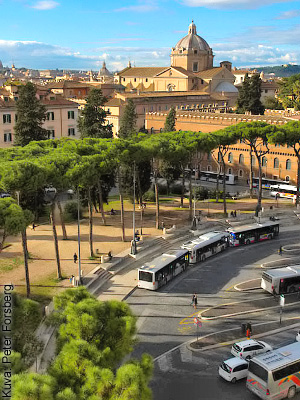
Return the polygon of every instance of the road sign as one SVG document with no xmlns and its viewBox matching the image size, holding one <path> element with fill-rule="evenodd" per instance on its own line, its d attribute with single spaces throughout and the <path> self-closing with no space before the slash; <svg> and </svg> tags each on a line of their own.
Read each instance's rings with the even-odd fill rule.
<svg viewBox="0 0 300 400">
<path fill-rule="evenodd" d="M 281 295 L 280 298 L 280 306 L 283 307 L 284 307 L 285 303 L 285 299 L 284 295 Z"/>
</svg>

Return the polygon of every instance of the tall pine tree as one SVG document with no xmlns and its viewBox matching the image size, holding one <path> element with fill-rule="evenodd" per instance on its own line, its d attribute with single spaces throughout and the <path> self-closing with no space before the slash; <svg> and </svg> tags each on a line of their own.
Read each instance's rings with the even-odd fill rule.
<svg viewBox="0 0 300 400">
<path fill-rule="evenodd" d="M 36 140 L 44 140 L 48 138 L 47 130 L 42 127 L 42 125 L 46 118 L 46 108 L 36 96 L 36 87 L 30 81 L 27 84 L 19 87 L 19 98 L 16 104 L 17 117 L 17 121 L 14 128 L 15 132 L 15 136 L 14 145 L 26 146 L 29 142 Z"/>
<path fill-rule="evenodd" d="M 87 98 L 86 105 L 78 119 L 78 127 L 81 134 L 81 138 L 89 137 L 96 138 L 112 138 L 113 135 L 112 130 L 112 125 L 107 123 L 106 117 L 107 119 L 108 112 L 104 110 L 103 106 L 107 100 L 103 95 L 101 89 L 93 88 L 89 93 Z"/>
<path fill-rule="evenodd" d="M 166 118 L 165 124 L 164 127 L 164 132 L 168 132 L 175 131 L 176 117 L 176 111 L 174 107 L 172 106 Z"/>
<path fill-rule="evenodd" d="M 261 102 L 260 98 L 261 96 L 261 79 L 258 74 L 254 74 L 250 79 L 247 73 L 246 75 L 242 86 L 239 91 L 239 95 L 237 101 L 237 113 L 245 113 L 247 112 L 254 115 L 263 114 L 265 108 Z"/>
<path fill-rule="evenodd" d="M 129 138 L 137 133 L 136 128 L 137 116 L 134 103 L 132 99 L 129 99 L 127 104 L 125 107 L 124 112 L 121 118 L 120 123 L 120 127 L 118 135 L 121 138 Z"/>
</svg>

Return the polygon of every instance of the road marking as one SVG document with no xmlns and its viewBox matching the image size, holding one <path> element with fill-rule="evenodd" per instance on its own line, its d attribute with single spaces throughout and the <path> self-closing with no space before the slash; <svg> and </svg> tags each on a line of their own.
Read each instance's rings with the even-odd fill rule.
<svg viewBox="0 0 300 400">
<path fill-rule="evenodd" d="M 179 322 L 179 325 L 185 325 L 194 324 L 193 318 L 195 317 L 193 316 L 200 314 L 198 313 L 205 311 L 203 310 L 199 310 L 185 318 Z"/>
</svg>

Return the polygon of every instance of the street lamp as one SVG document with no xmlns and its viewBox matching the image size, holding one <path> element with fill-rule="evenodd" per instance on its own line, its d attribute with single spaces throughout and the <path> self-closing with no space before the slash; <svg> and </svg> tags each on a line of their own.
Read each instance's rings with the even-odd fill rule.
<svg viewBox="0 0 300 400">
<path fill-rule="evenodd" d="M 81 252 L 80 233 L 80 205 L 79 190 L 79 186 L 77 189 L 77 214 L 78 218 L 77 218 L 78 236 L 78 286 L 81 285 Z"/>
<path fill-rule="evenodd" d="M 137 251 L 136 247 L 135 222 L 135 193 L 136 175 L 135 166 L 135 162 L 134 160 L 133 169 L 133 239 L 131 245 L 131 253 L 132 255 L 136 255 Z"/>
</svg>

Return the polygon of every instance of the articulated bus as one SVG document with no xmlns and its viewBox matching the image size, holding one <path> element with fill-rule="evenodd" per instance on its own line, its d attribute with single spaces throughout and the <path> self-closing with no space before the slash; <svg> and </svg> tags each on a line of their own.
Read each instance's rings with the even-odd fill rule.
<svg viewBox="0 0 300 400">
<path fill-rule="evenodd" d="M 272 294 L 277 293 L 275 294 L 293 293 L 300 290 L 300 265 L 293 265 L 287 267 L 271 269 L 266 271 L 262 273 L 261 287 L 265 290 Z"/>
<path fill-rule="evenodd" d="M 275 185 L 271 187 L 271 196 L 276 197 L 281 197 L 285 198 L 294 199 L 296 198 L 297 188 L 296 186 L 289 185 L 285 184 L 287 185 L 279 184 L 281 185 Z"/>
<path fill-rule="evenodd" d="M 162 286 L 172 279 L 177 275 L 182 272 L 186 269 L 189 263 L 189 254 L 188 250 L 171 250 L 167 253 L 160 256 L 145 264 L 140 268 L 138 270 L 138 287 L 147 289 L 151 290 L 155 290 Z"/>
<path fill-rule="evenodd" d="M 256 223 L 248 225 L 240 226 L 229 228 L 227 230 L 230 234 L 230 246 L 248 245 L 248 244 L 274 238 L 274 237 L 278 236 L 279 232 L 279 222 L 268 221 L 261 223 Z"/>
<path fill-rule="evenodd" d="M 200 236 L 199 238 L 188 242 L 182 245 L 182 249 L 188 249 L 190 256 L 190 264 L 196 263 L 200 261 L 205 261 L 205 259 L 213 255 L 225 250 L 229 245 L 229 240 L 230 234 L 227 232 L 217 231 L 209 232 Z"/>
<path fill-rule="evenodd" d="M 224 182 L 223 181 L 223 173 L 218 174 L 217 172 L 207 171 L 201 171 L 200 174 L 200 180 L 215 182 L 217 182 L 217 178 L 218 178 L 220 183 Z M 225 176 L 226 184 L 232 185 L 236 184 L 238 179 L 237 175 L 230 174 L 226 174 Z"/>
<path fill-rule="evenodd" d="M 293 398 L 300 389 L 300 341 L 292 344 L 288 345 L 252 358 L 249 363 L 246 387 L 262 399 L 274 400 L 288 398 Z"/>
<path fill-rule="evenodd" d="M 271 186 L 284 185 L 288 185 L 289 183 L 288 181 L 276 180 L 277 179 L 262 178 L 262 188 L 265 189 L 270 189 L 273 187 Z M 253 183 L 253 188 L 258 188 L 259 186 L 259 178 L 254 176 L 252 181 Z M 248 182 L 249 184 L 249 179 Z"/>
</svg>

